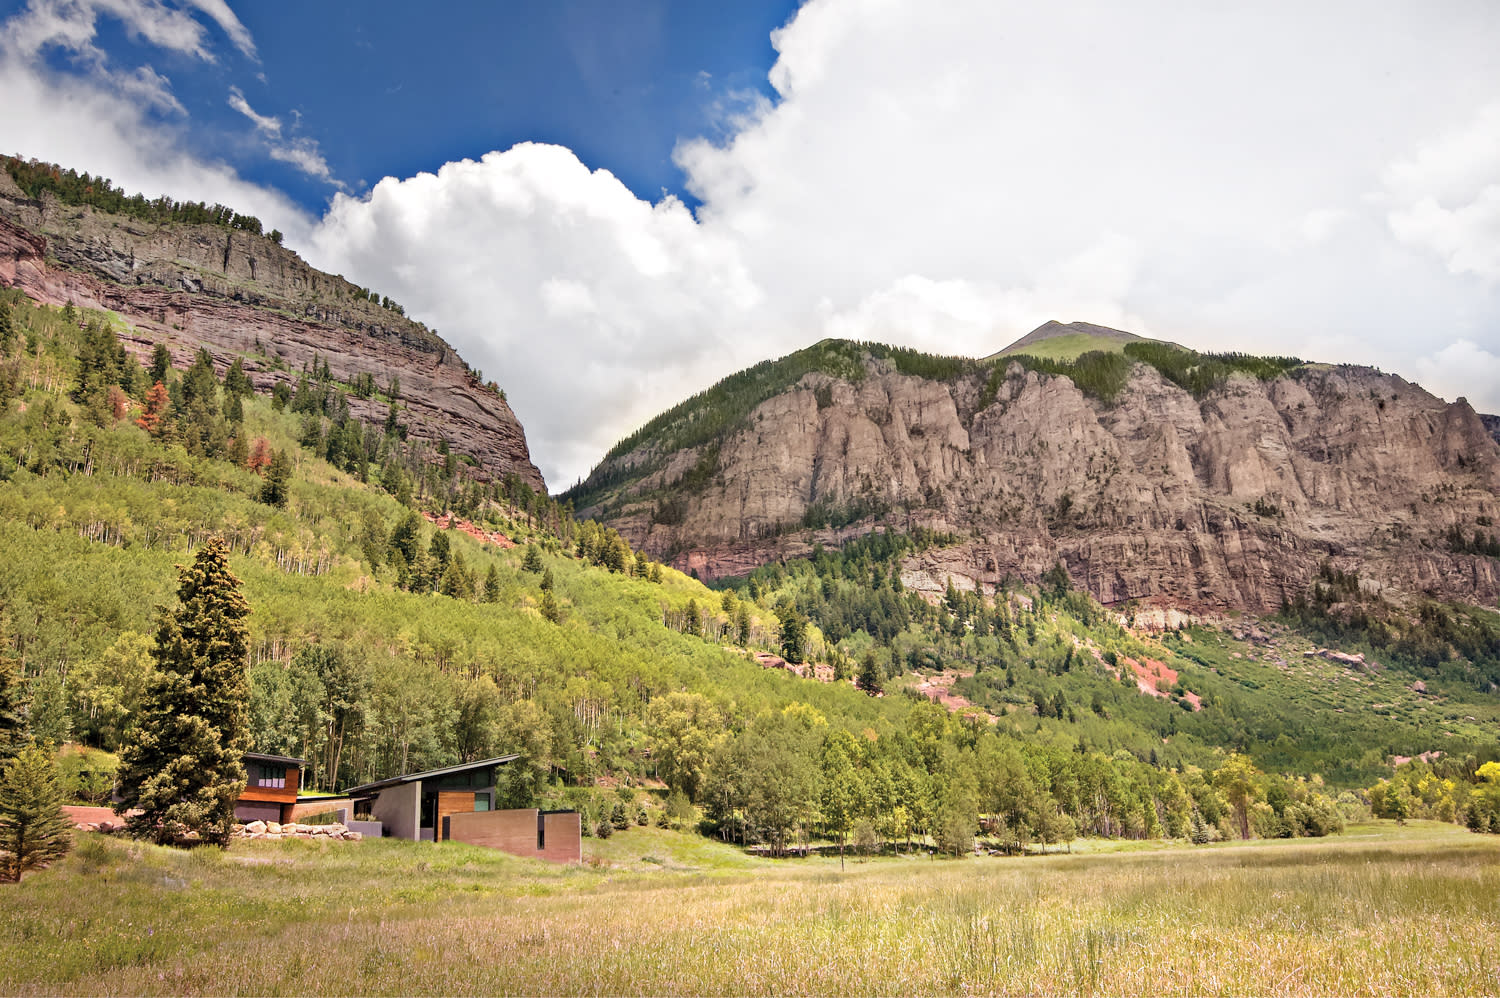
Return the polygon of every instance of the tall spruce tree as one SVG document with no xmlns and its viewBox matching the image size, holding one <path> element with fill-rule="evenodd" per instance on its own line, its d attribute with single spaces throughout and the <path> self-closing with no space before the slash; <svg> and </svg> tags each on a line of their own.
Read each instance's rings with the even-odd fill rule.
<svg viewBox="0 0 1500 998">
<path fill-rule="evenodd" d="M 24 872 L 43 867 L 64 856 L 72 846 L 71 823 L 62 810 L 63 796 L 56 765 L 50 750 L 34 745 L 23 750 L 0 769 L 0 880 L 19 881 Z"/>
<path fill-rule="evenodd" d="M 134 738 L 123 750 L 120 764 L 118 813 L 141 810 L 126 819 L 130 833 L 165 843 L 178 841 L 191 832 L 207 843 L 226 845 L 233 825 L 235 803 L 247 780 L 241 757 L 250 748 L 247 616 L 251 610 L 239 591 L 239 580 L 229 571 L 227 546 L 217 537 L 200 548 L 191 567 L 179 569 L 178 607 L 161 612 L 153 655 L 159 672 L 146 692 Z"/>
</svg>

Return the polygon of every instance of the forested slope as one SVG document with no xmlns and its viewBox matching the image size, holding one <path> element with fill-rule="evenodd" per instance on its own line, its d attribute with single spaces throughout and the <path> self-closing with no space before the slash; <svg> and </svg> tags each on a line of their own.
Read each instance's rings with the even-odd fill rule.
<svg viewBox="0 0 1500 998">
<path fill-rule="evenodd" d="M 620 537 L 512 478 L 480 482 L 456 456 L 409 445 L 399 420 L 364 425 L 343 402 L 347 388 L 315 363 L 269 396 L 201 354 L 184 370 L 157 355 L 150 370 L 121 348 L 115 316 L 39 305 L 10 293 L 0 311 L 0 651 L 19 665 L 30 695 L 30 724 L 38 737 L 113 750 L 127 735 L 148 669 L 154 607 L 169 602 L 177 565 L 210 534 L 224 535 L 250 607 L 252 712 L 256 749 L 307 757 L 311 786 L 334 789 L 397 773 L 514 751 L 526 756 L 505 793 L 510 801 L 581 806 L 595 829 L 641 820 L 696 822 L 723 836 L 780 848 L 807 837 L 925 840 L 962 850 L 981 827 L 1003 849 L 1083 835 L 1325 834 L 1365 803 L 1337 793 L 1387 771 L 1392 753 L 1447 752 L 1462 783 L 1478 769 L 1495 706 L 1460 675 L 1432 674 L 1422 699 L 1388 673 L 1307 713 L 1310 694 L 1336 682 L 1330 668 L 1284 670 L 1223 635 L 1200 631 L 1160 641 L 1123 630 L 1063 576 L 986 598 L 954 591 L 937 605 L 900 585 L 899 557 L 952 543 L 942 534 L 884 535 L 713 590 L 634 551 Z M 961 673 L 953 688 L 977 706 L 968 712 L 930 701 L 916 686 Z M 1146 689 L 1123 669 L 1154 659 L 1178 673 L 1175 687 Z M 771 654 L 814 664 L 801 679 Z"/>
</svg>

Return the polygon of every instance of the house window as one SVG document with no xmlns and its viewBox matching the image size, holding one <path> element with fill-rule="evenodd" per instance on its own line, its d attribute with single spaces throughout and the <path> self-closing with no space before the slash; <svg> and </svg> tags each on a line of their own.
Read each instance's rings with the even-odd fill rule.
<svg viewBox="0 0 1500 998">
<path fill-rule="evenodd" d="M 489 792 L 477 792 L 474 797 L 474 812 L 488 812 L 491 808 L 491 800 Z"/>
<path fill-rule="evenodd" d="M 254 785 L 263 788 L 285 788 L 286 782 L 285 776 L 286 770 L 282 767 L 263 765 L 258 765 Z"/>
</svg>

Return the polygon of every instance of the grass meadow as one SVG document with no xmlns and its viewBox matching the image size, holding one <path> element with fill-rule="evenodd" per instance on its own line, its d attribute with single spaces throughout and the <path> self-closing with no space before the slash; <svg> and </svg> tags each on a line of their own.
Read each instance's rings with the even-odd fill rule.
<svg viewBox="0 0 1500 998">
<path fill-rule="evenodd" d="M 1500 841 L 1443 825 L 1370 823 L 1334 839 L 1093 851 L 1021 858 L 880 858 L 839 869 L 837 859 L 764 861 L 694 836 L 641 828 L 585 843 L 589 863 L 566 869 L 468 846 L 400 843 L 242 842 L 227 851 L 180 852 L 86 834 L 63 864 L 0 890 L 0 994 L 1054 994 L 1495 994 L 1500 988 Z"/>
</svg>

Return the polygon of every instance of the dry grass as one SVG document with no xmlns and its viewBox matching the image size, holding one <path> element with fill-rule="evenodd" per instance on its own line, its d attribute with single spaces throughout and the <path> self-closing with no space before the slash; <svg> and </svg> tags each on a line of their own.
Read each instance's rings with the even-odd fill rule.
<svg viewBox="0 0 1500 998">
<path fill-rule="evenodd" d="M 907 860 L 852 864 L 843 875 L 827 864 L 737 863 L 696 842 L 658 833 L 640 838 L 642 854 L 628 855 L 629 832 L 611 841 L 618 867 L 560 870 L 465 848 L 370 843 L 341 851 L 289 843 L 189 857 L 111 843 L 90 847 L 57 870 L 8 891 L 6 924 L 0 928 L 0 993 L 872 994 L 1495 994 L 1500 983 L 1500 841 L 1434 825 L 1397 829 L 1368 826 L 1346 839 L 1007 860 Z M 71 940 L 52 940 L 73 921 Z"/>
</svg>

